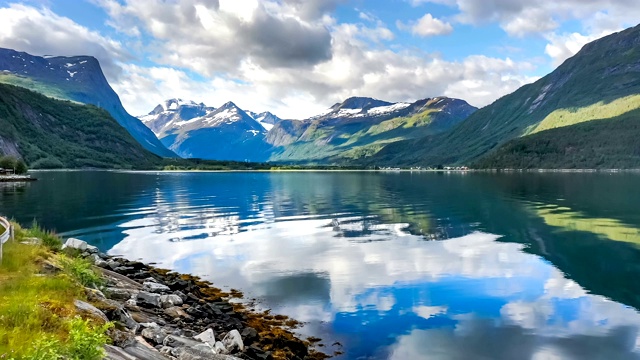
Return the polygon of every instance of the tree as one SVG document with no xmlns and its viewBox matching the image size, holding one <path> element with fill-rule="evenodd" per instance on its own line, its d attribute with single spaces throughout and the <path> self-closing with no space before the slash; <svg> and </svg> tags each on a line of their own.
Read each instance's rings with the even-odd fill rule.
<svg viewBox="0 0 640 360">
<path fill-rule="evenodd" d="M 7 169 L 14 169 L 16 165 L 16 158 L 11 156 L 2 156 L 4 157 L 0 157 L 0 168 Z"/>
<path fill-rule="evenodd" d="M 15 173 L 19 175 L 21 175 L 27 173 L 28 169 L 28 168 L 25 162 L 21 159 L 20 159 L 16 161 L 15 169 Z"/>
</svg>

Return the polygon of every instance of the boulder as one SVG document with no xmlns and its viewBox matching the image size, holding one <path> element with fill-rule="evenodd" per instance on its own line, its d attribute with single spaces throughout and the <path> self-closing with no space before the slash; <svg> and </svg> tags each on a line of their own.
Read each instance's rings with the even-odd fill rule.
<svg viewBox="0 0 640 360">
<path fill-rule="evenodd" d="M 236 329 L 229 331 L 222 341 L 222 342 L 227 350 L 231 352 L 238 351 L 244 351 L 244 344 L 241 335 Z"/>
<path fill-rule="evenodd" d="M 214 347 L 216 342 L 215 338 L 215 334 L 213 330 L 211 329 L 207 329 L 207 330 L 198 335 L 197 335 L 193 338 L 207 344 L 213 348 Z"/>
<path fill-rule="evenodd" d="M 140 291 L 137 296 L 136 298 L 136 302 L 139 306 L 148 307 L 159 307 L 160 305 L 160 295 L 144 291 Z"/>
<path fill-rule="evenodd" d="M 185 312 L 180 307 L 174 306 L 175 307 L 171 307 L 164 310 L 164 313 L 172 318 L 177 319 L 182 318 L 186 319 L 190 319 L 191 317 Z"/>
<path fill-rule="evenodd" d="M 259 336 L 258 332 L 254 328 L 248 327 L 242 330 L 241 336 L 246 344 L 252 344 L 253 342 L 258 340 Z"/>
<path fill-rule="evenodd" d="M 106 315 L 101 311 L 97 308 L 92 305 L 85 302 L 78 300 L 74 300 L 74 304 L 77 310 L 82 314 L 84 314 L 93 319 L 98 320 L 102 320 L 104 324 L 109 321 Z"/>
<path fill-rule="evenodd" d="M 126 301 L 127 300 L 131 298 L 132 294 L 130 291 L 125 289 L 112 287 L 109 287 L 105 289 L 106 296 L 110 299 Z"/>
<path fill-rule="evenodd" d="M 228 354 L 229 351 L 226 348 L 222 342 L 218 341 L 214 344 L 214 352 L 217 354 Z"/>
<path fill-rule="evenodd" d="M 183 292 L 179 291 L 176 291 L 172 294 L 179 296 L 183 302 L 183 303 L 188 299 L 187 294 L 186 296 Z"/>
<path fill-rule="evenodd" d="M 99 249 L 96 247 L 91 245 L 87 245 L 85 251 L 86 252 L 89 254 L 97 254 L 99 253 Z"/>
<path fill-rule="evenodd" d="M 256 346 L 251 346 L 246 349 L 245 353 L 248 357 L 252 359 L 265 360 L 269 360 L 273 359 L 273 357 L 271 353 L 264 350 Z"/>
<path fill-rule="evenodd" d="M 172 347 L 176 348 L 183 347 L 191 347 L 202 344 L 198 341 L 174 335 L 169 335 L 164 339 L 163 344 L 163 345 Z"/>
<path fill-rule="evenodd" d="M 41 268 L 41 272 L 44 274 L 50 275 L 54 275 L 62 272 L 63 269 L 59 266 L 47 260 L 43 260 Z"/>
<path fill-rule="evenodd" d="M 179 360 L 240 360 L 242 359 L 233 356 L 216 354 L 188 347 L 182 347 L 174 349 L 171 353 Z"/>
<path fill-rule="evenodd" d="M 149 281 L 145 281 L 143 284 L 143 290 L 152 293 L 165 293 L 170 292 L 170 288 L 164 285 L 154 282 Z"/>
<path fill-rule="evenodd" d="M 155 344 L 163 344 L 163 342 L 168 335 L 164 330 L 159 327 L 148 327 L 144 329 L 143 329 L 141 333 L 142 337 L 150 341 Z"/>
<path fill-rule="evenodd" d="M 72 238 L 68 238 L 65 243 L 62 247 L 62 249 L 71 248 L 76 249 L 81 251 L 85 251 L 86 250 L 88 245 L 85 241 L 78 239 Z"/>
<path fill-rule="evenodd" d="M 171 307 L 178 306 L 182 305 L 183 303 L 182 299 L 177 295 L 172 294 L 170 295 L 162 295 L 160 298 L 160 307 L 166 309 Z"/>
</svg>

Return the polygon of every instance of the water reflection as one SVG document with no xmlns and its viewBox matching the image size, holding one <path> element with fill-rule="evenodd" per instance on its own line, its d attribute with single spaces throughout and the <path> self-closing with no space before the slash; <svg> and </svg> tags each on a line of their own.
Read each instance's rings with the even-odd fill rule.
<svg viewBox="0 0 640 360">
<path fill-rule="evenodd" d="M 640 298 L 640 254 L 636 240 L 640 217 L 628 200 L 637 196 L 636 176 L 614 178 L 591 175 L 481 175 L 458 176 L 365 173 L 209 174 L 44 173 L 44 179 L 21 192 L 4 193 L 0 199 L 0 211 L 15 213 L 19 219 L 40 219 L 44 224 L 53 223 L 67 235 L 79 236 L 114 254 L 119 254 L 206 277 L 215 282 L 244 290 L 248 297 L 259 297 L 262 305 L 309 323 L 300 331 L 325 338 L 328 351 L 343 350 L 347 359 L 398 359 L 421 358 L 446 359 L 634 359 L 639 357 L 638 338 Z M 611 188 L 606 198 L 592 190 L 596 188 Z M 330 346 L 336 340 L 345 347 Z"/>
</svg>

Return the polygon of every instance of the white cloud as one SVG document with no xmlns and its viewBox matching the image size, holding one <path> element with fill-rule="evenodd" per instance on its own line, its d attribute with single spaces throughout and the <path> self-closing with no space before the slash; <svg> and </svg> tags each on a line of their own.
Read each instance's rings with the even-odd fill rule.
<svg viewBox="0 0 640 360">
<path fill-rule="evenodd" d="M 441 35 L 445 35 L 449 34 L 453 32 L 453 26 L 449 23 L 433 17 L 429 12 L 413 24 L 409 26 L 413 34 L 418 36 L 425 37 Z"/>
<path fill-rule="evenodd" d="M 76 23 L 68 18 L 59 16 L 46 8 L 36 8 L 19 4 L 12 4 L 7 7 L 0 8 L 0 47 L 10 48 L 15 50 L 27 52 L 34 55 L 60 55 L 67 56 L 88 55 L 96 57 L 100 62 L 107 77 L 114 82 L 120 74 L 119 61 L 131 61 L 133 57 L 122 43 L 104 36 Z"/>
<path fill-rule="evenodd" d="M 610 34 L 615 31 L 605 31 L 600 33 L 588 35 L 584 35 L 574 32 L 574 33 L 559 35 L 554 33 L 547 36 L 549 42 L 545 48 L 545 52 L 552 60 L 554 66 L 558 66 L 567 59 L 574 55 L 581 50 L 583 46 L 590 42 Z"/>
</svg>

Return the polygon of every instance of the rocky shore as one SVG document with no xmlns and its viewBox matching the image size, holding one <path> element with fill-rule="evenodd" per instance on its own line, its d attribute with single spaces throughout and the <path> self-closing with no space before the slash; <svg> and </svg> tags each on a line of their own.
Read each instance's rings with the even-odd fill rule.
<svg viewBox="0 0 640 360">
<path fill-rule="evenodd" d="M 239 302 L 229 302 L 234 298 L 241 298 L 242 294 L 237 291 L 224 292 L 199 278 L 153 267 L 139 262 L 105 255 L 83 241 L 69 238 L 64 246 L 92 261 L 102 274 L 104 286 L 99 289 L 86 289 L 88 302 L 76 301 L 76 307 L 87 316 L 98 320 L 115 322 L 116 326 L 109 332 L 114 344 L 106 346 L 107 360 L 160 359 L 197 360 L 204 359 L 231 360 L 238 359 L 256 360 L 273 359 L 325 359 L 327 355 L 312 350 L 312 343 L 296 337 L 291 330 L 300 325 L 297 321 L 286 317 L 250 310 Z"/>
</svg>

